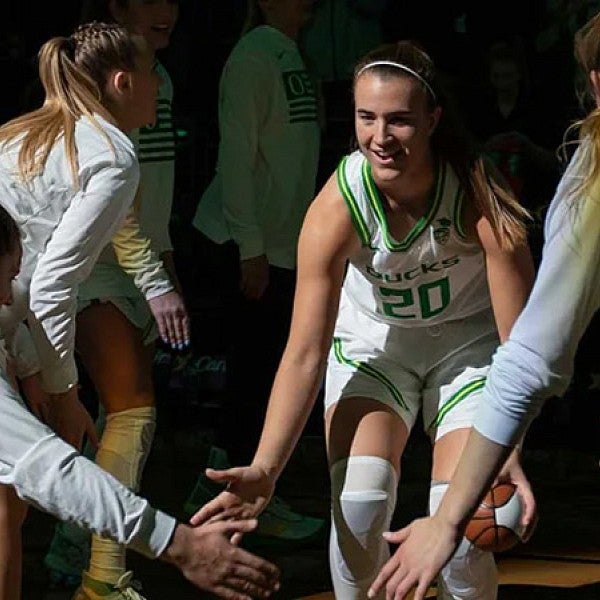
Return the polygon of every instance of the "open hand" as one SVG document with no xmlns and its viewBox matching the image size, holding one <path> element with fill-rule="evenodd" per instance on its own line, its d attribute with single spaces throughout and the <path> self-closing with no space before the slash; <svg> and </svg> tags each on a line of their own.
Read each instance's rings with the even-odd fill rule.
<svg viewBox="0 0 600 600">
<path fill-rule="evenodd" d="M 411 590 L 416 587 L 413 600 L 424 600 L 429 586 L 443 567 L 453 554 L 458 544 L 460 537 L 456 529 L 450 525 L 440 521 L 435 516 L 416 520 L 400 531 L 384 533 L 384 537 L 389 543 L 400 544 L 398 548 L 382 568 L 369 589 L 368 598 L 374 598 L 385 588 L 385 600 L 400 600 L 407 597 Z"/>
<path fill-rule="evenodd" d="M 174 349 L 182 350 L 190 344 L 190 323 L 186 307 L 182 297 L 177 291 L 171 291 L 148 300 L 148 304 L 157 324 L 160 336 L 163 341 Z"/>
<path fill-rule="evenodd" d="M 279 570 L 275 565 L 234 545 L 228 538 L 252 531 L 257 525 L 256 519 L 251 520 L 229 521 L 205 523 L 195 528 L 180 524 L 176 528 L 171 542 L 161 557 L 176 566 L 188 580 L 199 588 L 227 600 L 250 600 L 254 598 L 266 598 L 279 589 Z"/>
<path fill-rule="evenodd" d="M 236 467 L 223 470 L 206 469 L 206 476 L 218 483 L 227 484 L 227 488 L 216 497 L 200 509 L 190 520 L 190 524 L 196 525 L 211 519 L 226 519 L 255 517 L 263 510 L 272 496 L 274 489 L 274 484 L 262 469 L 256 466 L 248 466 L 244 467 Z"/>
</svg>

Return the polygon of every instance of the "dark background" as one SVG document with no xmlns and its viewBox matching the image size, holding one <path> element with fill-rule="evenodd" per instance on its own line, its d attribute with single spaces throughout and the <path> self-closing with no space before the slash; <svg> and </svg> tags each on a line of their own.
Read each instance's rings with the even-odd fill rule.
<svg viewBox="0 0 600 600">
<path fill-rule="evenodd" d="M 496 3 L 465 1 L 439 2 L 389 0 L 381 21 L 383 42 L 409 37 L 423 42 L 442 72 L 447 76 L 459 107 L 466 111 L 477 110 L 479 94 L 485 86 L 484 57 L 489 46 L 496 40 L 518 40 L 525 52 L 529 66 L 533 102 L 537 102 L 538 142 L 553 151 L 559 146 L 563 130 L 579 113 L 574 87 L 573 38 L 566 21 L 549 14 L 542 0 L 506 0 Z M 188 273 L 194 261 L 193 247 L 188 243 L 190 224 L 203 190 L 212 177 L 218 143 L 217 96 L 219 76 L 226 57 L 238 38 L 245 14 L 246 0 L 183 0 L 180 4 L 180 17 L 169 47 L 159 56 L 173 79 L 175 92 L 173 110 L 176 127 L 179 133 L 176 187 L 172 225 L 177 264 L 183 280 L 197 332 L 193 354 L 197 357 L 220 357 L 218 309 L 205 299 Z M 68 35 L 79 20 L 80 0 L 34 3 L 11 0 L 4 3 L 4 15 L 0 25 L 0 65 L 2 76 L 0 123 L 35 105 L 36 99 L 29 86 L 35 78 L 35 55 L 43 41 L 54 35 Z M 550 401 L 530 432 L 528 439 L 531 445 L 561 445 L 598 453 L 600 448 L 598 441 L 600 373 L 597 356 L 597 325 L 595 321 L 581 346 L 574 383 L 563 399 Z M 326 115 L 323 143 L 321 178 L 328 175 L 330 166 L 347 150 L 352 129 L 349 84 L 343 81 L 323 84 Z M 182 385 L 188 385 L 187 399 L 213 391 L 221 385 L 191 379 Z M 587 2 L 566 2 L 582 25 Z M 540 43 L 540 34 L 553 28 L 557 32 L 554 43 L 544 47 Z M 534 208 L 542 210 L 552 196 L 542 196 Z M 533 240 L 537 250 L 542 240 L 539 227 Z"/>
</svg>

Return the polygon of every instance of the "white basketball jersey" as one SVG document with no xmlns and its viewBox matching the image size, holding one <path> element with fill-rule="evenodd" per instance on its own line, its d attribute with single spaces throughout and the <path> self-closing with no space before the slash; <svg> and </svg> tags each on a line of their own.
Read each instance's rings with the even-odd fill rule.
<svg viewBox="0 0 600 600">
<path fill-rule="evenodd" d="M 477 243 L 467 240 L 462 220 L 464 196 L 457 177 L 448 164 L 439 165 L 433 190 L 426 212 L 401 241 L 395 240 L 390 234 L 382 198 L 372 177 L 369 162 L 357 151 L 343 158 L 337 169 L 338 184 L 362 243 L 362 249 L 350 259 L 344 283 L 344 295 L 362 311 L 376 319 L 395 325 L 407 327 L 433 325 L 470 316 L 491 306 L 483 250 Z"/>
</svg>

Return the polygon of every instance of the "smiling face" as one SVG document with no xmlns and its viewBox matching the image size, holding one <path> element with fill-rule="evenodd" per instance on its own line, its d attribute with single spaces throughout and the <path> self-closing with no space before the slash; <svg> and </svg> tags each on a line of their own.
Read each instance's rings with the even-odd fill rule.
<svg viewBox="0 0 600 600">
<path fill-rule="evenodd" d="M 127 0 L 123 2 L 111 0 L 111 11 L 115 19 L 130 30 L 143 36 L 154 51 L 166 48 L 170 40 L 170 36 L 177 21 L 179 13 L 179 2 L 172 0 Z"/>
<path fill-rule="evenodd" d="M 375 180 L 382 183 L 412 176 L 417 178 L 423 169 L 430 171 L 433 162 L 430 145 L 430 137 L 439 119 L 440 109 L 430 110 L 426 91 L 420 81 L 408 74 L 389 75 L 367 70 L 358 77 L 355 84 L 354 94 L 355 104 L 355 132 L 360 149 L 370 163 Z"/>
</svg>

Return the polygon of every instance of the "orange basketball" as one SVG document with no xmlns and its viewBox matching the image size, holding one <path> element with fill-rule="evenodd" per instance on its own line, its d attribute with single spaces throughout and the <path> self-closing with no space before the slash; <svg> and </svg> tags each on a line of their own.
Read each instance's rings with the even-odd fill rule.
<svg viewBox="0 0 600 600">
<path fill-rule="evenodd" d="M 500 483 L 493 486 L 484 498 L 468 524 L 464 535 L 469 541 L 482 550 L 493 552 L 503 552 L 517 545 L 521 540 L 520 535 L 522 528 L 520 523 L 523 509 L 523 505 L 514 485 L 510 483 Z"/>
</svg>

